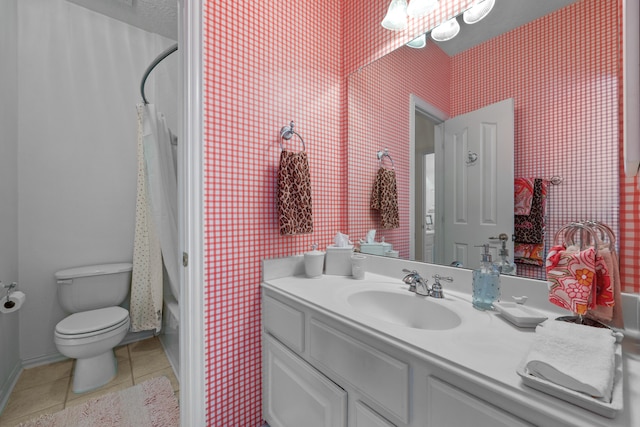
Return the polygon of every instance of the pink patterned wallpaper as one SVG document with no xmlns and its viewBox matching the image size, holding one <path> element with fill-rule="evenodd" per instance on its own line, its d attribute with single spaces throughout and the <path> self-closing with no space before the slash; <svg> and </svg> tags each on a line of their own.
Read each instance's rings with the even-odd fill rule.
<svg viewBox="0 0 640 427">
<path fill-rule="evenodd" d="M 583 219 L 599 220 L 618 230 L 619 185 L 618 118 L 619 78 L 617 2 L 603 2 L 596 0 L 583 0 L 491 40 L 454 57 L 452 67 L 454 71 L 452 92 L 466 95 L 452 98 L 451 115 L 456 116 L 509 97 L 515 100 L 515 177 L 546 177 L 561 176 L 564 180 L 561 185 L 548 187 L 546 247 L 552 243 L 554 233 L 568 222 Z M 518 265 L 519 274 L 542 279 L 546 276 L 543 268 Z"/>
<path fill-rule="evenodd" d="M 327 1 L 315 2 L 302 0 L 246 2 L 220 2 L 204 1 L 204 31 L 205 213 L 205 314 L 207 365 L 207 424 L 213 426 L 261 426 L 260 260 L 304 252 L 312 242 L 328 245 L 336 231 L 348 232 L 347 161 L 347 75 L 403 44 L 418 34 L 418 27 L 428 21 L 439 21 L 464 9 L 472 0 L 440 0 L 440 10 L 399 35 L 379 26 L 388 5 L 388 0 Z M 312 235 L 281 237 L 278 233 L 275 199 L 275 179 L 280 147 L 279 129 L 292 119 L 305 140 L 310 162 L 315 229 Z M 594 80 L 574 82 L 583 86 L 574 93 L 585 96 L 569 104 L 576 113 L 580 105 L 589 111 L 556 138 L 553 152 L 557 154 L 583 123 L 587 129 L 585 139 L 595 142 L 571 164 L 577 175 L 560 174 L 576 182 L 575 187 L 565 186 L 566 190 L 589 197 L 605 192 L 591 184 L 583 190 L 578 183 L 587 178 L 580 174 L 580 161 L 601 161 L 601 151 L 592 148 L 611 143 L 600 128 L 611 129 L 610 114 L 617 115 L 616 105 L 595 103 L 589 96 L 602 92 L 610 99 L 616 96 L 617 69 L 606 79 L 595 70 L 583 70 L 582 77 L 596 76 Z M 637 192 L 631 179 L 623 181 L 620 211 L 624 219 L 621 240 L 623 265 L 634 269 L 640 262 L 640 240 L 629 240 L 638 222 Z M 565 45 L 566 51 L 555 52 L 570 57 L 570 61 L 586 61 L 585 56 L 598 55 L 606 69 L 617 60 L 617 40 L 608 40 L 612 52 L 593 51 L 596 37 L 590 36 L 589 46 Z M 576 6 L 584 11 L 607 19 L 605 26 L 618 25 L 614 16 L 621 6 L 594 7 L 603 3 L 597 0 L 584 0 Z M 536 63 L 545 64 L 547 54 L 540 38 L 530 47 L 536 49 Z M 639 290 L 637 277 L 624 271 L 627 289 Z M 547 153 L 537 144 L 547 138 L 538 134 L 531 156 Z M 544 162 L 544 173 L 556 173 L 555 164 Z M 451 113 L 457 113 L 473 106 L 450 105 Z M 552 78 L 553 74 L 535 75 L 520 76 L 524 79 Z M 478 99 L 489 103 L 489 89 L 478 95 Z M 569 119 L 567 112 L 557 105 L 558 118 Z M 292 139 L 286 146 L 293 150 L 301 148 Z M 617 190 L 605 186 L 607 194 L 617 197 Z M 552 129 L 563 124 L 556 119 L 547 128 Z M 604 108 L 605 122 L 600 122 L 600 107 Z M 603 161 L 608 172 L 610 160 L 607 156 Z M 446 104 L 446 95 L 436 101 Z M 520 173 L 535 173 L 522 167 Z"/>
<path fill-rule="evenodd" d="M 448 114 L 450 109 L 451 59 L 433 43 L 427 43 L 426 47 L 420 50 L 402 47 L 348 77 L 348 132 L 349 136 L 348 153 L 348 209 L 349 233 L 355 239 L 363 238 L 369 229 L 377 229 L 376 238 L 391 242 L 394 250 L 398 250 L 401 258 L 409 258 L 409 213 L 410 209 L 409 174 L 410 166 L 409 149 L 409 102 L 411 93 Z M 387 148 L 395 166 L 401 227 L 390 230 L 380 230 L 379 214 L 370 208 L 371 191 L 378 167 L 377 151 Z M 386 159 L 383 166 L 389 168 L 392 164 Z"/>
<path fill-rule="evenodd" d="M 306 251 L 312 242 L 327 244 L 336 231 L 346 231 L 345 208 L 346 153 L 345 149 L 344 88 L 341 71 L 339 1 L 265 0 L 228 2 L 208 1 L 204 4 L 204 47 L 205 195 L 205 317 L 207 362 L 208 426 L 261 426 L 260 259 L 281 257 Z M 292 121 L 304 140 L 309 158 L 314 212 L 314 234 L 280 237 L 276 212 L 276 173 L 280 152 L 280 128 Z M 301 144 L 293 139 L 285 143 L 289 150 L 301 150 Z"/>
</svg>

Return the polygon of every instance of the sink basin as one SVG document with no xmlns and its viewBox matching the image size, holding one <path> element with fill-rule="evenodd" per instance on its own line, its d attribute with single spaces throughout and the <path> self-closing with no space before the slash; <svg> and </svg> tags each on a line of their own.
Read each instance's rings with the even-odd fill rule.
<svg viewBox="0 0 640 427">
<path fill-rule="evenodd" d="M 352 294 L 347 297 L 347 303 L 360 313 L 386 322 L 411 328 L 427 330 L 445 330 L 454 328 L 461 324 L 461 318 L 453 311 L 432 299 L 410 293 L 405 294 L 376 290 L 364 290 Z"/>
</svg>

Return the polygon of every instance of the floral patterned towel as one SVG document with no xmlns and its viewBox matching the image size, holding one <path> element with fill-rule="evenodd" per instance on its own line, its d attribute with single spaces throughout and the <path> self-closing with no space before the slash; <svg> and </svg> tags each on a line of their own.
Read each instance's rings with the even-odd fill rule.
<svg viewBox="0 0 640 427">
<path fill-rule="evenodd" d="M 537 244 L 519 243 L 515 243 L 514 248 L 514 262 L 524 264 L 539 266 L 543 266 L 545 262 L 544 253 L 544 243 Z"/>
<path fill-rule="evenodd" d="M 534 182 L 532 202 L 530 211 L 528 215 L 520 215 L 516 214 L 514 218 L 514 224 L 515 242 L 520 243 L 539 244 L 544 243 L 545 219 L 546 198 L 547 190 L 547 181 L 539 178 L 535 178 Z"/>
<path fill-rule="evenodd" d="M 562 245 L 558 245 L 551 248 L 547 257 L 546 267 L 549 292 L 549 302 L 580 315 L 585 314 L 589 308 L 595 308 L 595 298 L 591 296 L 596 294 L 594 289 L 596 285 L 596 264 L 595 249 L 591 247 L 581 251 L 574 248 L 566 248 Z"/>
<path fill-rule="evenodd" d="M 530 213 L 533 200 L 534 188 L 534 178 L 516 178 L 514 181 L 514 215 L 529 215 Z"/>
</svg>

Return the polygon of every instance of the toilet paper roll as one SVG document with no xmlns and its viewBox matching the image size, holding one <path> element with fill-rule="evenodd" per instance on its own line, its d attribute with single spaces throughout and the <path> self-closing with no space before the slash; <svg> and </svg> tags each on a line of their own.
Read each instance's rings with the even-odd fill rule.
<svg viewBox="0 0 640 427">
<path fill-rule="evenodd" d="M 20 309 L 24 303 L 26 298 L 25 294 L 20 291 L 16 291 L 11 293 L 9 297 L 9 302 L 15 303 L 11 307 L 7 307 L 7 298 L 3 296 L 0 302 L 0 313 L 11 313 L 16 311 Z"/>
</svg>

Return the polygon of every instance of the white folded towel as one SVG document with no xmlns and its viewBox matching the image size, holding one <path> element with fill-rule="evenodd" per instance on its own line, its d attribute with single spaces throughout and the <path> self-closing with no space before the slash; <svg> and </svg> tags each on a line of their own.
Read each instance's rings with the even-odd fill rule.
<svg viewBox="0 0 640 427">
<path fill-rule="evenodd" d="M 615 372 L 615 347 L 616 339 L 611 330 L 552 320 L 548 320 L 537 326 L 534 341 L 525 360 L 526 367 L 530 374 L 549 381 L 555 384 L 610 402 Z"/>
</svg>

